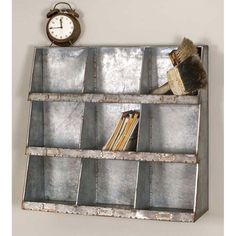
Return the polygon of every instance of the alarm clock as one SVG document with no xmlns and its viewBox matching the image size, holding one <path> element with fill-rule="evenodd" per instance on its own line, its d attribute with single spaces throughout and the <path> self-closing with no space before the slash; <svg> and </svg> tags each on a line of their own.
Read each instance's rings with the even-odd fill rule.
<svg viewBox="0 0 236 236">
<path fill-rule="evenodd" d="M 60 2 L 56 4 L 55 4 L 54 8 L 47 13 L 47 18 L 49 18 L 46 28 L 47 35 L 50 41 L 54 44 L 60 46 L 70 46 L 74 44 L 78 38 L 81 32 L 81 29 L 79 21 L 78 22 L 79 15 L 76 11 L 72 9 L 71 5 L 65 2 Z M 68 8 L 60 9 L 56 8 L 59 4 L 63 4 L 68 6 Z"/>
</svg>

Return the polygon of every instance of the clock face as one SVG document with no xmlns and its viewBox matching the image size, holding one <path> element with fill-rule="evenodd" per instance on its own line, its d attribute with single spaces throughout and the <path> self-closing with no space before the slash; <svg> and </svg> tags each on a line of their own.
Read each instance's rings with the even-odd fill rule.
<svg viewBox="0 0 236 236">
<path fill-rule="evenodd" d="M 59 40 L 64 40 L 70 37 L 72 34 L 74 30 L 74 26 L 73 22 L 68 16 L 64 15 L 57 15 L 51 19 L 48 25 L 48 30 L 52 37 Z"/>
</svg>

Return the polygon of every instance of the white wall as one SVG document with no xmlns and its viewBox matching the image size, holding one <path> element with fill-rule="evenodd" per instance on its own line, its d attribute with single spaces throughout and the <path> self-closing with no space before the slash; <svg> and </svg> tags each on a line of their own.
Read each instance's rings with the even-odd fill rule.
<svg viewBox="0 0 236 236">
<path fill-rule="evenodd" d="M 184 36 L 191 38 L 194 42 L 208 44 L 210 49 L 209 65 L 210 108 L 210 211 L 193 224 L 175 223 L 96 217 L 41 213 L 20 210 L 21 203 L 26 160 L 24 156 L 29 104 L 27 101 L 28 87 L 31 71 L 34 46 L 49 45 L 49 41 L 46 37 L 45 29 L 46 19 L 45 15 L 55 2 L 47 0 L 13 0 L 13 228 L 14 236 L 47 236 L 51 235 L 64 236 L 86 235 L 90 236 L 97 235 L 137 235 L 159 235 L 168 236 L 176 235 L 187 236 L 203 235 L 213 236 L 223 235 L 223 53 L 223 0 L 143 0 L 118 0 L 114 1 L 108 0 L 75 0 L 70 2 L 80 11 L 83 33 L 77 45 L 102 44 L 116 45 L 121 44 L 125 45 L 140 44 L 178 44 Z"/>
</svg>

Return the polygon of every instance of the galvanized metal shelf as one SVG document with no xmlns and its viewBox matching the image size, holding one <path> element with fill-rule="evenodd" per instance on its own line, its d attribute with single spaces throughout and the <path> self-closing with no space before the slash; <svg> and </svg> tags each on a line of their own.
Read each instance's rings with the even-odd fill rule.
<svg viewBox="0 0 236 236">
<path fill-rule="evenodd" d="M 154 87 L 162 85 L 166 82 L 166 71 L 172 66 L 168 54 L 175 46 L 124 46 L 117 47 L 76 47 L 64 48 L 52 47 L 36 48 L 35 57 L 29 96 L 30 105 L 30 118 L 26 152 L 28 159 L 26 180 L 22 205 L 22 209 L 86 215 L 108 216 L 171 221 L 193 222 L 208 210 L 208 101 L 207 90 L 199 90 L 197 96 L 180 96 L 168 95 L 158 96 L 149 94 Z M 102 147 L 110 135 L 122 111 L 136 109 L 140 110 L 140 121 L 136 151 L 128 152 L 115 152 L 101 151 Z M 207 70 L 207 64 L 208 50 L 207 46 L 201 46 L 201 58 Z"/>
</svg>

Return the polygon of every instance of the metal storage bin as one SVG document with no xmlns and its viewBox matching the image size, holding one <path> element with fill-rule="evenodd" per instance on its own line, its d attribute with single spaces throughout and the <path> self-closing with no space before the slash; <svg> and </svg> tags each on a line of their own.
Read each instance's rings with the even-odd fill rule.
<svg viewBox="0 0 236 236">
<path fill-rule="evenodd" d="M 83 92 L 84 88 L 84 80 L 85 72 L 88 50 L 83 48 L 79 49 L 71 48 L 67 48 L 66 50 L 62 48 L 37 48 L 35 53 L 35 57 L 31 88 L 31 92 L 58 92 L 79 93 Z"/>
<path fill-rule="evenodd" d="M 77 158 L 63 158 L 59 159 L 54 157 L 46 157 L 44 158 L 36 156 L 31 156 L 28 169 L 28 180 L 26 185 L 25 200 L 28 201 L 44 202 L 51 203 L 71 204 L 72 205 L 76 204 L 77 196 L 78 183 L 81 170 L 81 161 Z"/>
<path fill-rule="evenodd" d="M 29 129 L 28 133 L 26 153 L 28 160 L 22 207 L 23 209 L 87 215 L 108 216 L 170 221 L 193 222 L 208 210 L 208 104 L 207 89 L 199 90 L 195 96 L 155 95 L 149 95 L 150 90 L 165 83 L 167 70 L 172 67 L 168 54 L 176 46 L 110 46 L 108 47 L 78 47 L 62 48 L 54 47 L 36 48 L 29 99 L 31 103 Z M 140 110 L 140 120 L 136 150 L 127 152 L 111 151 L 101 151 L 102 147 L 110 136 L 122 112 L 131 109 Z M 208 64 L 208 46 L 201 46 L 201 58 L 206 69 Z"/>
<path fill-rule="evenodd" d="M 81 138 L 82 124 L 82 120 L 84 108 L 84 104 L 73 102 L 49 102 L 36 101 L 32 102 L 31 115 L 31 119 L 29 133 L 29 145 L 32 146 L 49 147 L 72 148 L 80 148 Z"/>
<path fill-rule="evenodd" d="M 78 205 L 85 205 L 104 206 L 125 207 L 129 209 L 134 207 L 135 190 L 136 184 L 137 171 L 138 162 L 134 161 L 108 160 L 87 160 L 83 159 L 83 165 L 82 176 L 80 181 L 79 198 Z"/>
<path fill-rule="evenodd" d="M 171 164 L 173 163 L 144 163 L 144 162 L 140 164 L 140 172 L 138 177 L 139 181 L 138 188 L 137 203 L 136 207 L 139 209 L 145 209 L 156 210 L 161 209 L 166 210 L 170 209 L 179 211 L 184 212 L 193 212 L 194 206 L 195 185 L 196 175 L 196 165 L 179 163 Z"/>
<path fill-rule="evenodd" d="M 83 125 L 82 136 L 82 140 L 81 149 L 96 149 L 101 150 L 104 145 L 111 135 L 116 124 L 118 119 L 120 118 L 122 112 L 129 110 L 140 110 L 140 104 L 128 104 L 122 103 L 124 104 L 114 103 L 86 103 L 85 108 Z"/>
<path fill-rule="evenodd" d="M 197 148 L 197 144 L 199 124 L 199 105 L 168 104 L 161 104 L 157 105 L 149 104 L 142 105 L 140 130 L 139 134 L 138 151 L 143 151 L 165 153 L 196 153 Z"/>
</svg>

